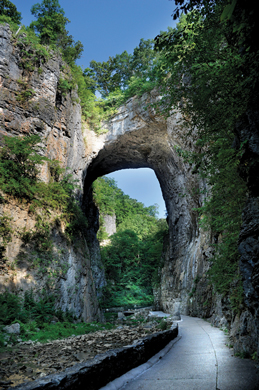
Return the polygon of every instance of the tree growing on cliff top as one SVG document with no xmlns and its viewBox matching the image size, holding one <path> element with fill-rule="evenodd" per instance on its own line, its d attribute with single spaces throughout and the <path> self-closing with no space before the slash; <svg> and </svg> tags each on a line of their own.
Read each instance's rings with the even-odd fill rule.
<svg viewBox="0 0 259 390">
<path fill-rule="evenodd" d="M 13 22 L 19 24 L 20 24 L 22 18 L 20 12 L 18 12 L 16 7 L 11 1 L 7 0 L 0 0 L 0 15 L 2 15 L 10 17 Z"/>
<path fill-rule="evenodd" d="M 37 20 L 32 22 L 30 26 L 35 32 L 39 34 L 42 44 L 51 44 L 56 43 L 59 36 L 66 33 L 65 27 L 69 20 L 65 15 L 64 10 L 61 8 L 58 0 L 43 0 L 42 3 L 38 3 L 32 6 L 31 11 L 32 15 L 34 15 Z"/>
<path fill-rule="evenodd" d="M 105 98 L 111 93 L 119 89 L 123 91 L 127 90 L 132 83 L 132 79 L 139 78 L 142 84 L 148 80 L 152 80 L 152 71 L 158 57 L 159 57 L 159 53 L 153 50 L 154 42 L 152 39 L 145 40 L 141 38 L 139 45 L 134 49 L 133 54 L 130 54 L 126 51 L 113 57 L 109 57 L 108 61 L 104 62 L 90 61 L 90 69 L 86 69 L 87 75 L 93 78 L 96 83 L 96 88 L 101 94 Z"/>
<path fill-rule="evenodd" d="M 53 45 L 61 48 L 65 60 L 70 66 L 76 59 L 80 58 L 81 54 L 83 50 L 83 44 L 79 41 L 75 42 L 73 38 L 66 29 L 66 25 L 70 22 L 68 18 L 65 17 L 65 13 L 63 9 L 60 5 L 58 0 L 43 0 L 41 4 L 39 3 L 35 4 L 31 9 L 32 16 L 33 14 L 37 20 L 32 22 L 30 26 L 39 36 L 42 44 Z"/>
</svg>

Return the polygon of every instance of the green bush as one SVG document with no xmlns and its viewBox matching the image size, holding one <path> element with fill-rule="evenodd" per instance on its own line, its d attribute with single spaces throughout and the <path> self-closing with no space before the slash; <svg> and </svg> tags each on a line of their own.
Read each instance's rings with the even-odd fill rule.
<svg viewBox="0 0 259 390">
<path fill-rule="evenodd" d="M 12 31 L 13 32 L 17 32 L 19 28 L 19 25 L 10 18 L 9 16 L 5 15 L 0 15 L 0 24 L 3 24 L 8 23 Z"/>
<path fill-rule="evenodd" d="M 25 292 L 23 297 L 19 295 L 14 294 L 7 291 L 1 294 L 0 295 L 0 325 L 9 325 L 16 321 L 20 321 L 21 324 L 27 324 L 24 329 L 33 331 L 36 327 L 40 327 L 44 323 L 42 322 L 49 323 L 55 315 L 60 321 L 74 320 L 74 316 L 69 312 L 63 312 L 55 310 L 55 299 L 54 295 L 46 294 L 46 292 L 42 291 L 39 298 L 36 300 L 32 289 Z"/>
<path fill-rule="evenodd" d="M 21 299 L 18 295 L 12 294 L 7 291 L 2 294 L 0 294 L 0 325 L 8 325 L 20 317 L 21 313 Z"/>
<path fill-rule="evenodd" d="M 1 236 L 0 245 L 0 260 L 3 256 L 3 252 L 5 251 L 7 245 L 11 240 L 13 230 L 10 223 L 12 219 L 8 215 L 4 214 L 4 215 L 0 217 L 0 238 Z"/>
<path fill-rule="evenodd" d="M 69 81 L 65 79 L 61 78 L 60 78 L 58 82 L 58 88 L 61 92 L 64 97 L 68 92 L 70 92 L 71 91 L 73 87 L 71 83 L 69 83 Z"/>
<path fill-rule="evenodd" d="M 32 136 L 20 137 L 10 137 L 4 136 L 4 145 L 0 151 L 0 187 L 3 192 L 19 198 L 24 198 L 28 200 L 32 200 L 37 190 L 37 176 L 39 172 L 38 167 L 44 163 L 47 159 L 39 154 L 40 150 L 38 145 L 41 140 L 38 135 L 30 135 Z"/>
<path fill-rule="evenodd" d="M 158 326 L 158 328 L 162 330 L 163 331 L 164 331 L 168 329 L 168 325 L 167 321 L 163 319 L 163 321 L 162 319 Z"/>
</svg>

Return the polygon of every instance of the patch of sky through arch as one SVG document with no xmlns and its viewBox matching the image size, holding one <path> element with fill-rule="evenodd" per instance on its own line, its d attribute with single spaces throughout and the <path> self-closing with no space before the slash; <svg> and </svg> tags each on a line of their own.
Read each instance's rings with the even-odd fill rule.
<svg viewBox="0 0 259 390">
<path fill-rule="evenodd" d="M 141 202 L 147 207 L 151 205 L 158 204 L 158 218 L 166 218 L 166 209 L 164 200 L 162 196 L 161 188 L 153 170 L 148 168 L 140 168 L 138 169 L 126 169 L 114 172 L 105 176 L 115 179 L 118 187 L 126 194 L 140 202 Z"/>
</svg>

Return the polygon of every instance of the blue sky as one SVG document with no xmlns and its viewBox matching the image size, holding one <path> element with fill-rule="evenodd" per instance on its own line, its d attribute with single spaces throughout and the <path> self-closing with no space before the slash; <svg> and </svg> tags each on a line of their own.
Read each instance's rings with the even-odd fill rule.
<svg viewBox="0 0 259 390">
<path fill-rule="evenodd" d="M 132 53 L 134 48 L 138 45 L 141 38 L 148 39 L 154 38 L 161 31 L 165 31 L 169 26 L 174 27 L 175 23 L 172 18 L 172 14 L 175 6 L 174 2 L 169 0 L 59 0 L 60 5 L 64 9 L 66 17 L 71 21 L 67 26 L 69 33 L 74 37 L 75 41 L 80 40 L 84 46 L 84 52 L 81 58 L 77 62 L 83 69 L 89 66 L 90 60 L 105 61 L 111 56 L 122 53 L 125 49 L 128 53 Z M 109 175 L 117 180 L 118 187 L 130 196 L 142 202 L 147 206 L 157 203 L 159 206 L 159 217 L 165 217 L 165 206 L 163 201 L 159 184 L 153 172 L 147 169 L 140 169 L 136 170 L 127 170 L 115 172 Z M 16 6 L 18 11 L 22 13 L 22 23 L 27 26 L 33 19 L 30 10 L 32 6 L 37 3 L 41 3 L 41 0 L 11 0 Z"/>
<path fill-rule="evenodd" d="M 157 179 L 153 170 L 148 168 L 143 168 L 139 169 L 130 169 L 117 171 L 106 176 L 111 177 L 115 179 L 117 183 L 118 187 L 122 189 L 124 193 L 128 194 L 131 197 L 143 203 L 147 206 L 155 204 L 158 204 L 159 208 L 159 218 L 165 218 L 166 210 L 165 204 L 162 195 L 159 183 Z"/>
</svg>

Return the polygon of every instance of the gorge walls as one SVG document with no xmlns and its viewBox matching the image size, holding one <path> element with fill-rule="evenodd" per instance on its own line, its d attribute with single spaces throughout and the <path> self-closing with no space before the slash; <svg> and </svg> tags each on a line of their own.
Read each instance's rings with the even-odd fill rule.
<svg viewBox="0 0 259 390">
<path fill-rule="evenodd" d="M 237 316 L 232 313 L 228 298 L 215 295 L 207 280 L 207 272 L 210 266 L 211 244 L 215 238 L 208 233 L 202 232 L 198 224 L 198 215 L 194 209 L 202 204 L 202 197 L 197 190 L 206 188 L 206 183 L 202 182 L 178 153 L 176 149 L 193 150 L 193 141 L 185 133 L 179 113 L 175 112 L 167 120 L 157 114 L 147 103 L 157 101 L 159 97 L 155 91 L 140 98 L 132 98 L 103 126 L 101 136 L 97 134 L 82 123 L 80 107 L 75 90 L 62 93 L 58 81 L 65 76 L 65 64 L 54 54 L 45 62 L 28 71 L 21 65 L 21 51 L 7 26 L 0 25 L 0 137 L 33 134 L 39 134 L 47 157 L 61 161 L 63 167 L 67 167 L 80 184 L 79 198 L 88 221 L 86 236 L 79 235 L 73 243 L 67 241 L 64 235 L 64 226 L 55 224 L 56 212 L 52 211 L 49 217 L 53 223 L 51 233 L 54 247 L 55 261 L 45 267 L 43 275 L 25 258 L 31 249 L 22 242 L 19 232 L 24 229 L 33 229 L 36 222 L 27 205 L 7 197 L 4 203 L 0 204 L 0 215 L 7 214 L 12 217 L 13 239 L 7 246 L 5 258 L 1 260 L 0 290 L 7 288 L 16 291 L 24 291 L 32 287 L 36 291 L 44 287 L 49 278 L 52 283 L 51 288 L 57 296 L 57 306 L 64 310 L 69 309 L 85 320 L 100 319 L 97 297 L 105 283 L 96 234 L 98 230 L 98 211 L 93 201 L 91 184 L 98 177 L 121 169 L 146 167 L 153 169 L 160 184 L 168 215 L 169 234 L 165 241 L 161 274 L 161 286 L 155 292 L 157 308 L 173 314 L 177 320 L 181 314 L 212 318 L 214 325 L 231 327 L 231 335 L 237 351 L 246 349 L 253 354 L 258 341 L 258 236 L 258 198 L 251 178 L 251 194 L 244 212 L 244 222 L 240 238 L 241 267 L 246 295 L 246 305 Z M 41 179 L 48 182 L 50 174 L 46 163 L 41 173 Z M 249 145 L 252 153 L 257 153 L 255 149 L 257 129 L 255 135 L 250 137 Z M 33 90 L 29 98 L 21 99 L 29 89 Z M 240 143 L 244 134 L 239 130 Z"/>
<path fill-rule="evenodd" d="M 206 239 L 201 237 L 197 223 L 197 216 L 193 209 L 199 205 L 200 198 L 194 194 L 199 185 L 197 179 L 176 151 L 175 147 L 192 148 L 191 140 L 182 141 L 182 130 L 179 113 L 174 115 L 166 121 L 151 108 L 146 110 L 147 95 L 141 99 L 131 98 L 103 128 L 103 134 L 98 136 L 92 131 L 82 126 L 80 107 L 75 90 L 64 92 L 59 88 L 59 80 L 66 77 L 65 65 L 62 60 L 52 53 L 47 61 L 34 66 L 33 70 L 25 69 L 22 63 L 22 39 L 18 43 L 7 26 L 0 25 L 0 75 L 1 79 L 0 118 L 0 134 L 11 136 L 31 134 L 39 134 L 47 157 L 61 161 L 62 167 L 68 167 L 80 184 L 82 204 L 88 220 L 88 231 L 85 240 L 78 238 L 77 248 L 67 243 L 62 234 L 64 227 L 52 224 L 52 235 L 58 263 L 63 264 L 63 270 L 55 282 L 54 290 L 60 293 L 58 305 L 63 309 L 73 309 L 85 319 L 98 315 L 96 296 L 105 281 L 100 262 L 99 246 L 96 237 L 98 226 L 98 212 L 92 200 L 91 184 L 97 177 L 120 169 L 146 167 L 153 169 L 159 181 L 168 212 L 169 237 L 162 276 L 162 281 L 160 305 L 164 310 L 172 312 L 177 315 L 188 312 L 188 304 L 189 294 L 198 271 L 202 273 L 206 271 L 206 255 L 201 266 L 200 258 L 206 250 Z M 1 214 L 6 213 L 12 217 L 15 231 L 11 242 L 7 248 L 8 262 L 2 264 L 1 286 L 25 290 L 33 285 L 43 287 L 47 275 L 52 271 L 46 267 L 46 275 L 40 275 L 26 263 L 26 246 L 22 243 L 19 233 L 22 229 L 33 229 L 36 221 L 23 204 L 15 204 L 14 199 L 8 199 L 1 207 Z M 50 176 L 47 163 L 41 171 L 41 180 L 48 181 Z M 19 254 L 22 259 L 18 265 L 13 267 Z M 154 93 L 149 97 L 155 101 L 158 97 Z M 51 214 L 51 219 L 55 220 L 55 213 Z M 24 93 L 31 90 L 30 94 Z"/>
</svg>

